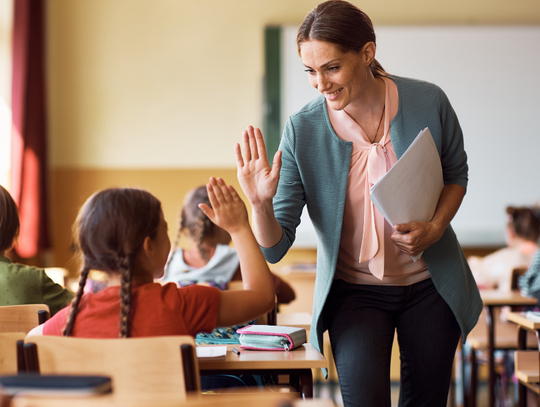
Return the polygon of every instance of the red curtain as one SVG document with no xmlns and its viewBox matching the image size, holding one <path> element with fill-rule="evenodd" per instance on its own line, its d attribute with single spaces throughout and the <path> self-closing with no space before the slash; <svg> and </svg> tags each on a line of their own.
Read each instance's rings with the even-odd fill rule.
<svg viewBox="0 0 540 407">
<path fill-rule="evenodd" d="M 20 234 L 16 248 L 17 255 L 23 258 L 35 257 L 43 249 L 49 248 L 47 198 L 46 120 L 44 26 L 45 0 L 14 0 L 12 79 L 12 108 L 11 193 L 18 205 L 21 223 Z"/>
</svg>

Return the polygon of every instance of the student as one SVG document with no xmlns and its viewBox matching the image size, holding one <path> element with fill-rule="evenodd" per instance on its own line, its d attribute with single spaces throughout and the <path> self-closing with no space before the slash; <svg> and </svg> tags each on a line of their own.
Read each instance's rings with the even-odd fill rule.
<svg viewBox="0 0 540 407">
<path fill-rule="evenodd" d="M 165 269 L 165 274 L 162 281 L 167 282 L 173 282 L 183 285 L 200 282 L 209 282 L 223 289 L 229 281 L 235 281 L 242 280 L 242 276 L 237 251 L 229 246 L 232 237 L 223 229 L 213 223 L 199 207 L 200 202 L 210 206 L 207 190 L 205 186 L 200 186 L 190 191 L 187 195 L 179 216 L 178 229 L 176 237 L 169 260 Z M 287 304 L 295 299 L 295 292 L 287 283 L 274 274 L 272 274 L 278 304 Z M 179 242 L 182 232 L 186 232 L 193 244 L 189 249 L 185 250 L 178 248 Z"/>
<path fill-rule="evenodd" d="M 83 267 L 77 293 L 70 307 L 62 311 L 43 325 L 33 330 L 30 334 L 57 335 L 100 338 L 157 336 L 162 335 L 193 335 L 202 331 L 210 332 L 216 326 L 227 326 L 247 321 L 272 309 L 274 302 L 274 291 L 270 272 L 250 228 L 245 205 L 231 186 L 227 186 L 222 179 L 211 178 L 207 185 L 211 206 L 201 203 L 200 207 L 210 219 L 229 233 L 237 248 L 242 268 L 245 291 L 220 292 L 217 288 L 197 285 L 179 288 L 174 284 L 161 285 L 152 281 L 162 276 L 170 248 L 170 244 L 160 202 L 147 191 L 136 189 L 110 189 L 99 192 L 90 197 L 80 210 L 76 223 L 76 239 L 83 258 Z M 91 269 L 108 272 L 111 286 L 99 292 L 82 295 L 88 274 Z"/>
<path fill-rule="evenodd" d="M 469 264 L 479 288 L 496 288 L 503 291 L 511 291 L 512 270 L 516 268 L 527 268 L 531 262 L 533 254 L 539 249 L 538 242 L 540 235 L 540 219 L 536 208 L 528 207 L 512 207 L 510 206 L 505 209 L 508 216 L 508 220 L 506 232 L 506 247 L 482 258 L 473 256 L 468 259 Z"/>
<path fill-rule="evenodd" d="M 534 255 L 532 260 L 526 273 L 518 279 L 518 285 L 521 291 L 522 295 L 530 297 L 536 297 L 540 302 L 540 249 Z"/>
<path fill-rule="evenodd" d="M 48 304 L 52 316 L 71 302 L 73 294 L 49 278 L 43 269 L 28 266 L 11 262 L 4 254 L 13 247 L 19 234 L 20 225 L 17 207 L 9 192 L 0 185 L 0 306 L 28 304 Z"/>
</svg>

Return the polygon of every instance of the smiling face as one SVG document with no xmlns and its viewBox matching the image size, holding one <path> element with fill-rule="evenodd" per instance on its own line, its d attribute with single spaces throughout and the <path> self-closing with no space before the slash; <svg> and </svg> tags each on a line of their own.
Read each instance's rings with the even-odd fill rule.
<svg viewBox="0 0 540 407">
<path fill-rule="evenodd" d="M 370 42 L 359 52 L 342 52 L 339 47 L 329 42 L 313 40 L 301 43 L 301 57 L 309 78 L 310 84 L 325 96 L 329 107 L 334 110 L 341 110 L 351 103 L 361 98 L 367 84 L 374 79 L 369 66 L 375 55 L 375 45 Z"/>
</svg>

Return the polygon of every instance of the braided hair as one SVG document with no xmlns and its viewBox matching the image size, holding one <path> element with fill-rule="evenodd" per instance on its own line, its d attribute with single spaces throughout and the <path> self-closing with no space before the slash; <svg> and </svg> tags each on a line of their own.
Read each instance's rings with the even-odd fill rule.
<svg viewBox="0 0 540 407">
<path fill-rule="evenodd" d="M 198 206 L 200 203 L 204 203 L 210 207 L 211 206 L 206 188 L 206 186 L 201 186 L 194 189 L 189 192 L 181 209 L 178 219 L 178 228 L 175 240 L 172 249 L 172 253 L 177 248 L 183 231 L 187 230 L 190 236 L 194 242 L 201 256 L 206 263 L 210 260 L 206 251 L 202 244 L 205 238 L 214 234 L 216 226 L 211 221 Z M 167 268 L 173 256 L 171 255 L 168 260 L 166 267 Z"/>
<path fill-rule="evenodd" d="M 83 265 L 77 292 L 72 302 L 64 331 L 64 336 L 71 336 L 89 271 L 93 269 L 103 271 L 107 273 L 119 273 L 121 277 L 121 285 L 120 292 L 121 304 L 119 337 L 124 338 L 129 337 L 130 333 L 129 323 L 131 306 L 131 290 L 133 266 L 137 254 L 143 245 L 146 237 L 154 238 L 158 230 L 162 211 L 160 202 L 147 191 L 129 188 L 114 188 L 97 192 L 86 201 L 80 211 L 74 226 L 74 236 L 77 248 L 82 256 Z"/>
</svg>

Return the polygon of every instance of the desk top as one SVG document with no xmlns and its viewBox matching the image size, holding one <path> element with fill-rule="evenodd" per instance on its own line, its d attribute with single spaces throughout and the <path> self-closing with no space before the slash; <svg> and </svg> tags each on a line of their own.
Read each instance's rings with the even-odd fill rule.
<svg viewBox="0 0 540 407">
<path fill-rule="evenodd" d="M 526 297 L 522 296 L 519 290 L 506 291 L 496 290 L 489 290 L 481 289 L 480 293 L 484 306 L 505 306 L 536 305 L 539 301 L 535 298 Z"/>
<path fill-rule="evenodd" d="M 526 317 L 526 313 L 522 313 L 510 312 L 507 316 L 508 321 L 510 321 L 529 329 L 533 330 L 540 329 L 540 322 L 536 322 L 531 320 Z"/>
<path fill-rule="evenodd" d="M 156 405 L 162 407 L 213 407 L 217 405 L 221 407 L 236 407 L 240 405 L 247 407 L 279 407 L 288 401 L 292 401 L 292 407 L 335 407 L 331 399 L 318 399 L 304 400 L 298 399 L 297 393 L 280 393 L 268 391 L 261 392 L 247 392 L 243 393 L 202 395 L 188 396 L 186 400 L 160 393 L 158 394 L 133 395 L 133 397 L 119 397 L 115 393 L 88 397 L 76 397 L 64 396 L 60 397 L 41 395 L 21 395 L 14 398 L 9 405 L 13 407 L 71 407 L 75 405 L 79 407 L 124 406 L 129 407 L 145 407 L 149 405 Z"/>
<path fill-rule="evenodd" d="M 200 371 L 215 370 L 276 370 L 299 369 L 328 368 L 328 363 L 325 357 L 310 344 L 307 343 L 302 346 L 287 352 L 285 351 L 261 351 L 240 349 L 240 345 L 227 345 L 227 353 L 224 359 L 198 359 Z M 232 350 L 233 346 L 240 351 L 240 355 L 235 354 Z"/>
</svg>

